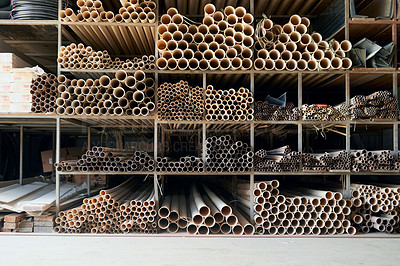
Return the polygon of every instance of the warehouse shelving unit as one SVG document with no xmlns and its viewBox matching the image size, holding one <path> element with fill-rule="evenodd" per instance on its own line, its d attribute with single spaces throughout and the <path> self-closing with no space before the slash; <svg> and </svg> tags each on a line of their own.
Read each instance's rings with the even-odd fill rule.
<svg viewBox="0 0 400 266">
<path fill-rule="evenodd" d="M 351 132 L 353 128 L 360 125 L 377 128 L 387 127 L 393 130 L 393 142 L 392 149 L 397 155 L 399 150 L 399 121 L 350 121 L 254 121 L 236 122 L 232 121 L 222 122 L 200 121 L 160 121 L 153 115 L 145 117 L 121 116 L 99 116 L 36 114 L 15 115 L 3 113 L 0 117 L 0 125 L 14 125 L 20 127 L 21 133 L 24 126 L 44 128 L 55 132 L 55 162 L 60 162 L 61 132 L 80 129 L 87 134 L 89 150 L 91 135 L 94 131 L 104 128 L 120 128 L 128 131 L 143 127 L 153 133 L 154 158 L 159 157 L 158 145 L 168 131 L 195 132 L 202 140 L 202 158 L 205 159 L 205 140 L 209 132 L 227 132 L 233 128 L 245 132 L 249 137 L 250 147 L 255 148 L 255 131 L 279 125 L 290 125 L 297 130 L 297 151 L 304 151 L 304 134 L 311 125 L 341 125 L 345 130 L 345 151 L 351 151 Z M 204 88 L 211 83 L 221 88 L 227 88 L 240 80 L 253 94 L 259 92 L 261 87 L 268 85 L 272 89 L 285 86 L 292 89 L 297 96 L 297 107 L 306 102 L 303 96 L 307 90 L 321 86 L 328 90 L 339 86 L 343 87 L 344 101 L 349 105 L 353 86 L 372 87 L 377 79 L 378 85 L 384 80 L 392 89 L 393 95 L 399 99 L 398 80 L 400 72 L 397 68 L 383 68 L 379 69 L 363 69 L 320 71 L 259 71 L 255 70 L 199 71 L 176 71 L 164 70 L 144 71 L 155 75 L 155 87 L 170 78 L 178 79 L 191 77 Z M 105 22 L 63 22 L 59 17 L 58 21 L 0 21 L 0 34 L 4 27 L 22 27 L 27 33 L 33 29 L 47 27 L 51 28 L 53 39 L 47 41 L 59 51 L 61 45 L 71 42 L 80 42 L 74 34 L 88 27 L 93 28 L 94 32 L 103 33 L 103 28 L 122 27 L 133 27 L 138 34 L 152 37 L 142 39 L 135 52 L 148 55 L 153 54 L 158 58 L 158 53 L 156 48 L 158 20 L 154 23 L 122 23 L 118 24 Z M 394 42 L 397 52 L 397 34 L 400 23 L 397 19 L 396 7 L 393 20 L 359 21 L 351 20 L 349 16 L 349 0 L 345 0 L 345 16 L 344 24 L 331 38 L 348 39 L 354 42 L 364 37 L 389 39 Z M 291 5 L 289 1 L 271 1 L 239 0 L 236 5 L 244 5 L 258 20 L 262 13 L 272 14 L 272 19 L 287 18 L 296 12 L 314 18 L 333 0 L 314 1 L 310 0 L 297 1 Z M 249 177 L 250 187 L 253 187 L 255 178 L 265 176 L 344 176 L 344 193 L 349 197 L 351 176 L 385 175 L 398 176 L 400 172 L 315 172 L 275 173 L 251 171 L 236 173 L 193 173 L 198 176 L 234 176 Z M 100 172 L 55 172 L 57 204 L 57 211 L 60 205 L 60 175 L 87 174 L 89 183 L 92 174 L 153 176 L 156 200 L 159 201 L 159 180 L 167 176 L 194 174 L 192 173 L 127 172 L 110 173 Z M 77 78 L 98 78 L 102 75 L 111 75 L 118 70 L 71 70 L 62 68 L 58 63 L 56 72 L 54 67 L 47 68 L 59 74 L 71 75 Z M 203 12 L 201 7 L 212 1 L 198 1 L 198 7 L 186 0 L 177 0 L 177 7 L 184 14 L 197 19 Z M 8 39 L 5 43 L 20 50 L 18 45 L 30 43 L 25 40 L 11 40 L 18 35 L 10 29 Z M 157 7 L 156 14 L 157 19 L 171 6 L 171 1 L 156 0 Z M 93 42 L 93 35 L 82 42 L 100 50 L 107 49 Z M 11 51 L 23 58 L 40 58 L 20 51 Z M 215 3 L 218 9 L 232 2 L 221 0 Z M 353 78 L 362 76 L 363 80 L 352 83 Z M 41 45 L 40 38 L 31 41 Z M 397 66 L 397 53 L 394 59 L 394 65 Z M 250 201 L 253 202 L 253 196 L 250 192 Z M 250 209 L 251 220 L 254 211 Z M 59 11 L 63 7 L 59 1 Z M 99 39 L 107 36 L 99 34 Z M 386 77 L 391 77 L 391 81 L 386 81 Z M 54 55 L 54 63 L 57 56 L 57 51 Z M 22 184 L 22 172 L 19 178 Z M 121 55 L 109 53 L 113 56 Z M 373 87 L 378 90 L 383 88 Z M 131 73 L 136 71 L 125 71 Z"/>
</svg>

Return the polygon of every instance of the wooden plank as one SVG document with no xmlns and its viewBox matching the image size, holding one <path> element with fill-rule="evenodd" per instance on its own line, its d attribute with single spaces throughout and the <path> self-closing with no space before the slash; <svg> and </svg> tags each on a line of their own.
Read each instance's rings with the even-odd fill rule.
<svg viewBox="0 0 400 266">
<path fill-rule="evenodd" d="M 34 182 L 34 183 L 22 186 L 20 186 L 14 189 L 9 190 L 0 194 L 0 202 L 7 203 L 9 203 L 20 198 L 30 194 L 31 193 L 36 191 L 43 187 L 48 185 L 49 184 L 38 182 Z"/>
<path fill-rule="evenodd" d="M 4 217 L 4 221 L 7 223 L 16 223 L 22 221 L 25 217 L 26 216 L 25 213 L 20 213 L 22 214 L 16 213 L 11 213 L 13 214 L 9 214 Z"/>
</svg>

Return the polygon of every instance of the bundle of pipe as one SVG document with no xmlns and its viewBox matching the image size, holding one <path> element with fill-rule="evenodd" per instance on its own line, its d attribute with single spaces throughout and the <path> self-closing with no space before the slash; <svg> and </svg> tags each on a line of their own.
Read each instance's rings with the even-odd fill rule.
<svg viewBox="0 0 400 266">
<path fill-rule="evenodd" d="M 352 156 L 352 165 L 351 169 L 353 172 L 368 171 L 400 171 L 400 159 L 395 155 L 393 151 L 386 150 L 376 151 L 368 151 L 364 149 L 362 150 L 355 150 L 351 152 Z"/>
<path fill-rule="evenodd" d="M 349 152 L 343 151 L 338 151 L 338 152 L 318 154 L 310 154 L 302 153 L 302 164 L 303 170 L 308 171 L 319 171 L 342 170 L 351 170 L 351 156 Z"/>
<path fill-rule="evenodd" d="M 179 161 L 170 161 L 170 158 L 166 157 L 157 157 L 157 161 L 156 172 L 204 172 L 204 162 L 200 159 L 202 158 L 197 158 L 194 156 L 187 156 L 179 158 Z"/>
<path fill-rule="evenodd" d="M 154 23 L 156 18 L 155 14 L 156 4 L 153 0 L 120 0 L 122 7 L 118 9 L 119 14 L 114 15 L 113 11 L 105 11 L 103 7 L 102 1 L 98 0 L 93 1 L 91 0 L 77 0 L 77 4 L 80 9 L 77 14 L 70 8 L 61 11 L 60 16 L 63 21 L 94 22 L 138 23 Z"/>
<path fill-rule="evenodd" d="M 229 205 L 228 201 L 219 196 L 208 186 L 204 185 L 192 184 L 186 195 L 184 188 L 176 189 L 170 194 L 166 195 L 158 213 L 159 215 L 158 225 L 161 229 L 166 230 L 171 233 L 177 232 L 181 229 L 186 230 L 189 234 L 193 235 L 197 234 L 202 235 L 224 233 L 222 234 L 246 235 L 250 235 L 254 234 L 254 227 L 240 210 L 236 209 Z"/>
<path fill-rule="evenodd" d="M 322 40 L 322 36 L 318 32 L 308 33 L 310 22 L 308 18 L 297 15 L 291 15 L 289 22 L 282 26 L 274 23 L 269 19 L 265 18 L 258 22 L 255 32 L 255 40 L 256 38 L 255 48 L 257 52 L 257 57 L 254 62 L 254 66 L 256 70 L 287 70 L 291 71 L 296 70 L 308 70 L 313 71 L 317 70 L 348 69 L 352 66 L 352 62 L 349 58 L 345 57 L 345 53 L 351 50 L 352 44 L 346 40 L 339 42 L 333 39 L 329 42 Z"/>
<path fill-rule="evenodd" d="M 184 70 L 188 69 L 193 70 L 225 70 L 230 69 L 235 70 L 242 69 L 244 70 L 252 68 L 252 60 L 253 52 L 251 48 L 254 43 L 253 35 L 254 29 L 251 24 L 253 21 L 253 16 L 245 11 L 245 7 L 236 7 L 228 6 L 222 11 L 216 11 L 214 4 L 206 4 L 204 8 L 205 15 L 201 25 L 196 26 L 196 23 L 179 14 L 177 9 L 173 8 L 169 8 L 166 14 L 162 15 L 160 19 L 160 24 L 158 28 L 159 39 L 157 46 L 160 56 L 156 63 L 157 67 L 162 70 Z"/>
<path fill-rule="evenodd" d="M 118 186 L 108 190 L 102 190 L 98 196 L 84 199 L 82 206 L 66 211 L 60 211 L 55 221 L 56 225 L 54 231 L 60 233 L 127 233 L 131 232 L 142 233 L 157 233 L 157 225 L 155 220 L 157 215 L 157 211 L 155 207 L 155 203 L 153 187 L 151 182 L 143 183 L 139 179 L 132 178 Z"/>
<path fill-rule="evenodd" d="M 301 110 L 303 115 L 302 118 L 303 120 L 307 120 L 330 121 L 342 121 L 346 120 L 348 112 L 348 106 L 344 103 L 334 106 L 332 106 L 324 104 L 314 104 L 310 105 L 306 104 L 302 105 Z"/>
<path fill-rule="evenodd" d="M 56 109 L 57 85 L 58 87 L 57 78 L 54 74 L 44 74 L 31 81 L 30 89 L 30 93 L 32 96 L 31 112 L 36 113 L 54 113 Z"/>
<path fill-rule="evenodd" d="M 158 119 L 163 120 L 184 121 L 198 121 L 203 119 L 204 109 L 203 89 L 197 86 L 193 88 L 194 87 L 189 86 L 187 81 L 182 81 L 173 84 L 165 82 L 158 89 L 158 104 L 157 102 L 158 110 Z"/>
<path fill-rule="evenodd" d="M 248 89 L 244 88 L 239 88 L 237 92 L 233 89 L 225 90 L 218 90 L 214 89 L 212 85 L 208 85 L 205 93 L 206 97 L 205 101 L 206 119 L 208 121 L 252 121 L 254 118 L 254 111 L 251 107 L 251 105 L 254 101 L 253 95 Z"/>
<path fill-rule="evenodd" d="M 237 185 L 237 200 L 246 206 L 253 207 L 256 213 L 254 217 L 256 232 L 257 234 L 302 235 L 343 234 L 356 234 L 356 229 L 351 224 L 350 219 L 352 203 L 350 200 L 344 200 L 341 193 L 308 188 L 297 188 L 294 190 L 285 190 L 280 192 L 278 188 L 280 183 L 276 180 L 271 181 L 255 182 L 253 189 L 248 182 L 239 182 Z M 249 193 L 253 193 L 254 197 L 254 204 L 249 201 Z"/>
<path fill-rule="evenodd" d="M 135 57 L 132 59 L 126 59 L 125 61 L 121 61 L 118 57 L 113 60 L 110 56 L 107 50 L 101 51 L 96 51 L 90 46 L 86 46 L 81 43 L 77 44 L 73 43 L 69 45 L 60 47 L 60 52 L 57 60 L 65 69 L 113 69 L 136 70 L 155 70 L 155 59 L 154 55 L 149 55 L 151 56 L 144 55 L 141 57 Z"/>
<path fill-rule="evenodd" d="M 378 91 L 367 96 L 361 95 L 357 95 L 350 100 L 351 105 L 350 110 L 351 119 L 397 119 L 399 110 L 398 102 L 397 98 L 391 96 L 391 93 L 388 91 Z"/>
<path fill-rule="evenodd" d="M 257 101 L 254 108 L 255 112 L 255 120 L 282 121 L 299 121 L 302 116 L 302 111 L 291 102 L 287 103 L 285 107 L 271 104 L 266 101 L 265 102 L 261 101 Z"/>
<path fill-rule="evenodd" d="M 54 163 L 57 171 L 69 172 L 74 171 L 90 172 L 94 171 L 107 172 L 121 172 L 144 171 L 153 171 L 155 163 L 153 158 L 149 156 L 146 152 L 111 148 L 94 146 L 84 154 L 83 154 L 79 160 L 62 161 L 61 163 Z"/>
<path fill-rule="evenodd" d="M 254 158 L 254 170 L 262 172 L 298 172 L 300 169 L 300 165 L 302 158 L 302 153 L 300 152 L 291 151 L 290 146 L 284 146 L 279 148 L 271 150 L 266 150 L 262 149 L 256 152 Z"/>
<path fill-rule="evenodd" d="M 392 233 L 400 233 L 400 210 L 399 206 L 400 198 L 400 185 L 394 184 L 375 184 L 371 185 L 365 184 L 357 184 L 351 184 L 352 192 L 353 209 L 351 218 L 354 225 L 360 232 L 367 233 L 374 231 Z"/>
<path fill-rule="evenodd" d="M 245 172 L 250 171 L 253 167 L 253 158 L 254 154 L 251 147 L 241 141 L 234 142 L 230 135 L 226 135 L 219 137 L 214 136 L 206 138 L 206 168 L 207 172 Z"/>
<path fill-rule="evenodd" d="M 81 79 L 68 80 L 65 76 L 61 75 L 58 79 L 59 83 L 58 90 L 60 94 L 56 101 L 57 107 L 57 114 L 64 115 L 122 115 L 147 116 L 155 109 L 154 98 L 154 79 L 150 77 L 146 77 L 146 75 L 143 71 L 139 70 L 133 73 L 133 76 L 129 76 L 124 70 L 118 70 L 113 79 L 105 75 L 95 80 L 89 79 L 85 80 Z"/>
</svg>

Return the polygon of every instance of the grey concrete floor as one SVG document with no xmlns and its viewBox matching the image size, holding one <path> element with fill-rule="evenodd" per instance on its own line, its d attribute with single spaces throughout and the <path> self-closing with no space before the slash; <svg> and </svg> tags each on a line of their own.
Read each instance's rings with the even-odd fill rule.
<svg viewBox="0 0 400 266">
<path fill-rule="evenodd" d="M 7 235 L 0 235 L 0 265 L 142 265 L 300 265 L 400 265 L 400 239 L 388 238 L 269 238 L 201 237 L 179 237 L 163 236 L 159 237 L 125 236 L 110 237 L 104 236 L 80 236 L 58 235 L 45 236 Z"/>
</svg>

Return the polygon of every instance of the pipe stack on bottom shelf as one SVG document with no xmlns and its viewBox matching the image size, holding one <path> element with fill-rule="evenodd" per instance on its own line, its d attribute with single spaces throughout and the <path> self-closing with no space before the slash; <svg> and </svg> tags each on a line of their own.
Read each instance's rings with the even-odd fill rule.
<svg viewBox="0 0 400 266">
<path fill-rule="evenodd" d="M 43 74 L 32 81 L 30 93 L 32 95 L 32 99 L 31 112 L 36 113 L 54 113 L 56 109 L 57 85 L 58 87 L 57 78 L 54 74 Z"/>
<path fill-rule="evenodd" d="M 339 69 L 348 69 L 352 66 L 352 62 L 349 58 L 345 57 L 345 52 L 349 52 L 352 46 L 350 42 L 345 40 L 340 43 L 334 40 L 327 42 L 323 40 L 321 35 L 317 32 L 309 33 L 310 19 L 296 15 L 292 15 L 287 23 L 282 26 L 274 23 L 268 18 L 263 19 L 256 25 L 255 36 L 256 40 L 255 47 L 257 51 L 257 59 L 255 59 L 254 64 L 256 70 L 290 70 L 288 71 L 298 70 L 302 71 L 307 70 L 314 71 L 318 70 Z"/>
<path fill-rule="evenodd" d="M 256 226 L 256 233 L 260 234 L 299 235 L 307 235 L 342 234 L 346 233 L 352 235 L 356 233 L 356 229 L 351 225 L 350 219 L 352 202 L 349 200 L 344 200 L 341 193 L 305 188 L 297 188 L 294 190 L 286 190 L 280 193 L 279 189 L 279 183 L 276 179 L 272 181 L 257 182 L 251 191 L 249 183 L 238 183 L 237 186 L 239 194 L 237 200 L 246 206 L 253 206 L 256 213 L 254 219 Z M 249 193 L 253 193 L 255 197 L 254 205 L 248 199 Z"/>
<path fill-rule="evenodd" d="M 146 152 L 120 149 L 94 146 L 91 150 L 88 150 L 79 160 L 65 161 L 54 165 L 58 171 L 72 172 L 75 171 L 90 172 L 94 171 L 107 172 L 126 172 L 139 171 L 150 172 L 154 170 L 154 159 L 147 154 Z"/>
<path fill-rule="evenodd" d="M 398 116 L 399 108 L 397 98 L 391 96 L 391 93 L 388 91 L 378 91 L 367 96 L 361 95 L 357 95 L 350 99 L 351 106 L 350 111 L 351 119 L 396 119 Z"/>
<path fill-rule="evenodd" d="M 206 138 L 206 156 L 207 172 L 243 172 L 250 171 L 253 167 L 253 158 L 254 154 L 251 148 L 247 144 L 240 141 L 233 141 L 232 137 L 228 135 L 226 135 L 219 137 L 214 136 Z"/>
<path fill-rule="evenodd" d="M 185 190 L 181 187 L 181 190 L 176 189 L 170 194 L 166 195 L 164 200 L 159 210 L 159 217 L 158 224 L 161 229 L 166 230 L 171 233 L 178 232 L 180 228 L 185 230 L 192 235 L 197 234 L 202 235 L 222 233 L 227 234 L 232 233 L 236 235 L 250 235 L 254 234 L 254 226 L 250 224 L 248 219 L 244 216 L 240 210 L 232 207 L 228 201 L 219 196 L 206 185 L 192 184 L 189 189 Z M 248 209 L 244 213 L 250 213 Z M 184 192 L 188 191 L 187 196 Z"/>
<path fill-rule="evenodd" d="M 217 10 L 213 4 L 206 4 L 204 8 L 205 15 L 200 25 L 179 14 L 177 9 L 173 8 L 169 8 L 166 14 L 161 16 L 158 28 L 159 39 L 157 46 L 160 56 L 156 63 L 157 67 L 162 70 L 184 70 L 188 69 L 193 70 L 225 70 L 229 69 L 236 70 L 241 69 L 245 70 L 251 68 L 253 63 L 252 58 L 253 52 L 251 48 L 254 43 L 253 35 L 254 31 L 252 24 L 254 17 L 243 7 L 236 7 L 228 6 L 224 8 L 223 12 Z"/>
<path fill-rule="evenodd" d="M 254 108 L 255 116 L 255 120 L 274 121 L 299 121 L 302 116 L 302 112 L 299 108 L 295 107 L 293 103 L 287 103 L 285 107 L 280 106 L 261 101 L 257 101 L 255 104 L 255 110 Z"/>
<path fill-rule="evenodd" d="M 210 84 L 205 92 L 206 98 L 205 102 L 206 118 L 207 121 L 252 121 L 254 118 L 254 111 L 251 107 L 251 105 L 254 101 L 253 95 L 248 89 L 244 88 L 239 88 L 237 92 L 233 89 L 225 90 L 217 90 L 213 88 Z"/>
<path fill-rule="evenodd" d="M 353 224 L 360 232 L 367 233 L 375 231 L 379 232 L 394 233 L 400 233 L 400 209 L 399 205 L 400 199 L 400 185 L 390 184 L 350 184 L 353 189 L 352 194 L 353 210 L 351 215 Z"/>
<path fill-rule="evenodd" d="M 61 46 L 57 61 L 61 64 L 64 68 L 73 70 L 78 69 L 112 69 L 135 70 L 155 70 L 155 59 L 154 55 L 149 55 L 151 56 L 144 55 L 141 57 L 135 57 L 132 59 L 127 59 L 124 61 L 120 60 L 118 57 L 113 60 L 110 56 L 107 50 L 101 51 L 96 51 L 90 46 L 86 46 L 81 43 L 77 44 L 73 43 L 67 46 Z"/>
<path fill-rule="evenodd" d="M 189 86 L 187 81 L 181 81 L 174 84 L 168 83 L 164 83 L 159 87 L 157 92 L 158 96 L 158 118 L 162 120 L 181 121 L 198 121 L 203 119 L 204 109 L 203 89 L 200 87 L 193 87 Z"/>
<path fill-rule="evenodd" d="M 68 80 L 65 76 L 61 75 L 58 79 L 59 82 L 58 91 L 60 95 L 56 102 L 57 106 L 57 114 L 62 115 L 123 115 L 146 116 L 156 108 L 153 100 L 155 92 L 154 87 L 154 79 L 148 76 L 142 71 L 136 71 L 132 76 L 127 74 L 124 70 L 118 70 L 115 75 L 115 79 L 105 75 L 96 80 L 88 79 L 87 80 L 79 79 Z"/>
<path fill-rule="evenodd" d="M 57 225 L 54 229 L 55 232 L 64 233 L 127 233 L 131 232 L 142 233 L 157 233 L 157 227 L 156 219 L 157 211 L 155 207 L 155 202 L 152 182 L 143 183 L 137 179 L 132 178 L 118 186 L 108 190 L 101 191 L 100 195 L 90 198 L 85 199 L 80 207 L 65 211 L 59 212 L 58 216 L 55 221 Z"/>
</svg>

